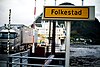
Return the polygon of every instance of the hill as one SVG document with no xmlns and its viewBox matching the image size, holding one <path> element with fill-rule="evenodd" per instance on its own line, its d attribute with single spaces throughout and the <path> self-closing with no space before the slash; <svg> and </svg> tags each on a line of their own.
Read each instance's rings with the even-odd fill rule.
<svg viewBox="0 0 100 67">
<path fill-rule="evenodd" d="M 92 41 L 91 45 L 92 44 L 99 44 L 100 46 L 100 23 L 96 17 L 95 20 L 96 21 L 72 21 L 71 26 L 71 37 L 74 38 L 80 38 L 91 39 Z M 41 20 L 41 18 L 43 13 L 41 13 L 41 15 L 37 18 L 35 22 L 37 23 L 41 23 L 42 18 Z M 74 7 L 74 4 L 68 3 L 63 3 L 59 5 L 73 5 Z M 59 25 L 64 24 L 64 21 L 58 21 L 58 23 Z"/>
</svg>

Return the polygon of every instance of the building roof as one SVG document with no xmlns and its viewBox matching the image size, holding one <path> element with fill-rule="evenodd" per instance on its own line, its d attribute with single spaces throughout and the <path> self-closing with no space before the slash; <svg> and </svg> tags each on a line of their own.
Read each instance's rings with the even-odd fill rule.
<svg viewBox="0 0 100 67">
<path fill-rule="evenodd" d="M 8 29 L 4 29 L 0 31 L 1 32 L 8 32 Z M 17 32 L 15 30 L 11 29 L 10 28 L 10 32 Z"/>
</svg>

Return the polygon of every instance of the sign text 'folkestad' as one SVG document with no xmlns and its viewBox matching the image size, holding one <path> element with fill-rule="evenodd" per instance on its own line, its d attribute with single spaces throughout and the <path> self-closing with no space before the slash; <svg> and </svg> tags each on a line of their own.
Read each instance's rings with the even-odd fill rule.
<svg viewBox="0 0 100 67">
<path fill-rule="evenodd" d="M 75 18 L 80 19 L 88 19 L 89 17 L 89 8 L 87 7 L 45 7 L 44 10 L 44 18 L 59 18 L 57 19 L 61 18 L 66 19 L 66 18 L 73 19 Z"/>
</svg>

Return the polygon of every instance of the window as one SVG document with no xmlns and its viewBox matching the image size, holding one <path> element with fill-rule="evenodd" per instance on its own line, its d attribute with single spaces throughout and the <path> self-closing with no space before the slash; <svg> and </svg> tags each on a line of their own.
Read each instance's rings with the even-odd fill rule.
<svg viewBox="0 0 100 67">
<path fill-rule="evenodd" d="M 8 39 L 8 32 L 0 32 L 0 39 Z M 9 37 L 11 38 L 9 39 L 13 39 L 17 37 L 17 33 L 13 32 L 11 32 Z"/>
</svg>

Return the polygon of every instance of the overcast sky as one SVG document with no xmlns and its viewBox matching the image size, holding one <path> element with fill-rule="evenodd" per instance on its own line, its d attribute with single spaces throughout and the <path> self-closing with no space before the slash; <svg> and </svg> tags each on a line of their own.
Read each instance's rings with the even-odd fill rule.
<svg viewBox="0 0 100 67">
<path fill-rule="evenodd" d="M 28 25 L 32 24 L 35 19 L 34 18 L 34 9 L 35 3 L 34 5 L 35 1 L 35 0 L 0 0 L 0 26 L 4 25 L 5 24 L 9 23 L 9 10 L 10 8 L 12 12 L 11 19 L 11 23 Z M 95 6 L 95 16 L 96 16 L 99 21 L 100 19 L 100 7 L 99 9 L 100 5 L 100 0 L 84 0 L 84 6 Z M 38 0 L 36 0 L 36 13 L 36 17 L 40 15 L 43 11 L 44 0 Z M 77 6 L 81 6 L 82 5 L 82 1 L 81 0 L 56 0 L 57 1 L 56 4 L 57 5 L 58 5 L 64 2 L 68 2 L 72 3 Z M 49 6 L 54 6 L 55 4 L 55 0 L 49 0 L 45 0 L 46 2 L 45 1 L 46 4 L 44 5 Z"/>
</svg>

